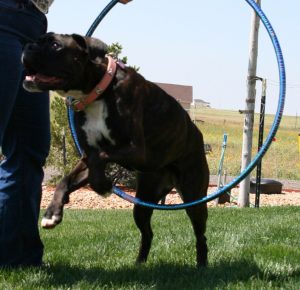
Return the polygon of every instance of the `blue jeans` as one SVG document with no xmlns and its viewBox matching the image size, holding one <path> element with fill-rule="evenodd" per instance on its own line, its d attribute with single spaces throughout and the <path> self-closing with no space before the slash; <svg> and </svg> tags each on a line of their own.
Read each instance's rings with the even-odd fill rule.
<svg viewBox="0 0 300 290">
<path fill-rule="evenodd" d="M 23 89 L 22 84 L 24 77 L 24 69 L 21 62 L 22 47 L 29 41 L 35 39 L 40 35 L 46 32 L 47 26 L 46 17 L 36 9 L 28 5 L 19 5 L 15 0 L 0 0 L 0 145 L 5 158 L 0 165 L 0 266 L 21 266 L 38 265 L 42 264 L 43 245 L 39 235 L 38 223 L 41 195 L 41 186 L 44 174 L 42 169 L 49 152 L 50 140 L 49 98 L 47 93 L 29 93 Z"/>
</svg>

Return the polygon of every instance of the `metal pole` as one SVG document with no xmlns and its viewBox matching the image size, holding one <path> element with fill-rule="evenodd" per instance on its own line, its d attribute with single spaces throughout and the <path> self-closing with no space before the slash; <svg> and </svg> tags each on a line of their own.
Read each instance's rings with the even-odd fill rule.
<svg viewBox="0 0 300 290">
<path fill-rule="evenodd" d="M 250 52 L 248 68 L 247 87 L 246 108 L 243 112 L 245 115 L 244 121 L 243 136 L 242 159 L 241 164 L 241 173 L 249 165 L 251 161 L 251 157 L 254 118 L 255 105 L 256 85 L 256 70 L 257 66 L 258 44 L 258 35 L 260 20 L 256 13 L 254 11 L 252 18 L 251 24 L 250 41 Z M 249 205 L 250 178 L 250 173 L 240 184 L 240 189 L 239 193 L 238 202 L 239 207 L 248 207 Z M 257 0 L 256 2 L 259 7 L 261 4 L 261 0 Z"/>
<path fill-rule="evenodd" d="M 62 138 L 62 148 L 63 160 L 63 164 L 65 168 L 67 164 L 67 157 L 66 152 L 67 154 L 66 145 L 66 137 L 65 130 L 63 127 Z"/>
<path fill-rule="evenodd" d="M 261 99 L 260 116 L 259 127 L 258 146 L 258 151 L 259 151 L 263 143 L 264 126 L 265 114 L 266 91 L 266 79 L 262 79 L 262 92 Z M 256 176 L 256 188 L 255 203 L 255 207 L 258 208 L 259 206 L 260 199 L 261 183 L 261 174 L 262 160 L 260 160 L 257 165 Z"/>
<path fill-rule="evenodd" d="M 217 185 L 218 191 L 222 186 L 223 188 L 224 182 L 222 185 L 222 179 L 223 165 L 225 156 L 225 152 L 227 145 L 227 135 L 225 132 L 223 135 L 223 140 L 221 153 L 221 157 L 219 163 L 218 174 L 218 178 Z M 215 205 L 218 205 L 219 203 L 219 197 L 215 199 Z"/>
</svg>

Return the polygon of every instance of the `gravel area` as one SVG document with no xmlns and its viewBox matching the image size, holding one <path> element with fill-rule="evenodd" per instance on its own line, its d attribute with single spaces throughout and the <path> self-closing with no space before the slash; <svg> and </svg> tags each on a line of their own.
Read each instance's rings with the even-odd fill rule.
<svg viewBox="0 0 300 290">
<path fill-rule="evenodd" d="M 78 190 L 70 195 L 70 202 L 64 208 L 81 209 L 120 209 L 133 208 L 132 204 L 113 194 L 106 198 L 100 196 L 88 188 L 83 188 Z M 286 205 L 300 206 L 300 190 L 296 189 L 283 189 L 282 194 L 261 194 L 260 199 L 260 206 L 288 206 Z M 42 208 L 46 208 L 52 198 L 54 188 L 49 186 L 43 186 Z M 173 192 L 167 196 L 166 204 L 173 204 L 182 203 L 182 202 L 179 196 L 176 192 Z M 234 188 L 231 193 L 232 195 L 231 203 L 221 204 L 217 206 L 237 206 L 236 199 L 238 195 L 238 189 Z M 255 196 L 254 194 L 250 194 L 250 202 L 254 205 Z M 208 207 L 215 207 L 215 201 L 208 202 Z M 209 194 L 215 191 L 217 187 L 209 187 Z M 134 195 L 134 192 L 127 189 L 121 188 L 128 193 Z"/>
<path fill-rule="evenodd" d="M 106 198 L 101 197 L 87 187 L 76 191 L 70 195 L 70 202 L 64 208 L 71 208 L 102 209 L 114 209 L 133 208 L 132 204 L 113 194 Z M 260 206 L 284 206 L 291 205 L 300 206 L 300 181 L 294 180 L 279 180 L 283 185 L 282 194 L 261 194 L 260 199 Z M 54 191 L 54 187 L 44 185 L 43 187 L 42 208 L 45 208 L 50 203 Z M 239 191 L 238 188 L 233 188 L 231 192 L 232 196 L 231 203 L 221 204 L 218 206 L 237 206 L 237 199 Z M 182 202 L 179 196 L 175 191 L 174 193 L 167 195 L 166 204 L 177 204 Z M 218 180 L 218 176 L 210 175 L 210 181 L 209 194 L 216 191 L 216 185 Z M 45 182 L 47 182 L 56 172 L 54 168 L 47 167 L 45 171 Z M 250 203 L 255 204 L 255 195 L 250 193 Z M 231 176 L 227 176 L 226 183 L 230 182 L 235 177 Z M 215 207 L 216 205 L 214 201 L 208 203 L 208 207 Z M 134 192 L 127 189 L 124 191 L 134 196 Z"/>
</svg>

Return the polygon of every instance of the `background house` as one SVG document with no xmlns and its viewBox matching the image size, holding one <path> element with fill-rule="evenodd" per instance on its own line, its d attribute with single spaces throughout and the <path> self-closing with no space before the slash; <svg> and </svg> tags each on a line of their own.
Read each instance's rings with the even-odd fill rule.
<svg viewBox="0 0 300 290">
<path fill-rule="evenodd" d="M 174 97 L 182 106 L 183 108 L 189 112 L 190 110 L 191 105 L 193 101 L 193 88 L 192 86 L 182 85 L 163 83 L 156 83 L 156 84 L 170 95 Z"/>
<path fill-rule="evenodd" d="M 194 99 L 194 108 L 197 109 L 197 108 L 210 107 L 210 103 L 205 101 L 201 99 Z"/>
</svg>

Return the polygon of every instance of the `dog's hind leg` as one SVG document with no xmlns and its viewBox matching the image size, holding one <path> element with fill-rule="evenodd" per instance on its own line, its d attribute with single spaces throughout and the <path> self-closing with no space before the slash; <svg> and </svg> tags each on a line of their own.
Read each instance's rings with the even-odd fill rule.
<svg viewBox="0 0 300 290">
<path fill-rule="evenodd" d="M 207 195 L 208 181 L 209 175 L 207 166 L 202 163 L 201 168 L 196 164 L 189 170 L 184 170 L 181 174 L 180 181 L 178 186 L 178 190 L 180 193 L 184 202 L 191 202 L 199 199 Z M 186 212 L 190 219 L 192 224 L 196 239 L 197 265 L 198 267 L 202 267 L 207 265 L 207 254 L 208 250 L 205 235 L 207 218 L 208 216 L 207 203 L 192 207 L 186 209 Z"/>
<path fill-rule="evenodd" d="M 172 188 L 168 188 L 163 184 L 164 178 L 164 173 L 159 172 L 157 173 L 138 173 L 137 178 L 137 190 L 136 197 L 146 202 L 154 203 L 158 203 L 162 196 L 168 193 Z M 142 263 L 147 261 L 148 254 L 149 254 L 153 237 L 153 234 L 151 226 L 151 218 L 153 213 L 153 209 L 135 205 L 133 213 L 135 222 L 141 233 L 141 239 L 139 252 L 138 256 L 136 260 L 137 263 Z"/>
<path fill-rule="evenodd" d="M 66 176 L 61 180 L 57 186 L 55 191 L 51 202 L 47 208 L 43 218 L 41 222 L 42 227 L 48 229 L 54 227 L 61 222 L 63 215 L 63 208 L 64 204 L 68 203 L 69 199 L 69 194 L 83 186 L 88 183 L 88 173 L 89 171 L 87 167 L 85 159 L 84 158 L 79 161 L 74 169 Z"/>
<path fill-rule="evenodd" d="M 134 208 L 134 218 L 135 222 L 141 233 L 140 249 L 139 250 L 138 256 L 136 260 L 136 263 L 141 263 L 146 262 L 150 250 L 153 237 L 153 234 L 151 226 L 151 219 L 153 211 L 153 209 L 141 207 L 142 206 L 135 205 Z"/>
<path fill-rule="evenodd" d="M 207 213 L 207 208 L 206 204 L 204 205 L 200 205 L 190 208 L 186 209 L 186 211 L 192 223 L 196 239 L 197 262 L 197 266 L 200 267 L 207 266 L 207 255 L 208 251 L 205 234 L 206 227 Z M 185 200 L 186 203 L 189 200 Z"/>
</svg>

